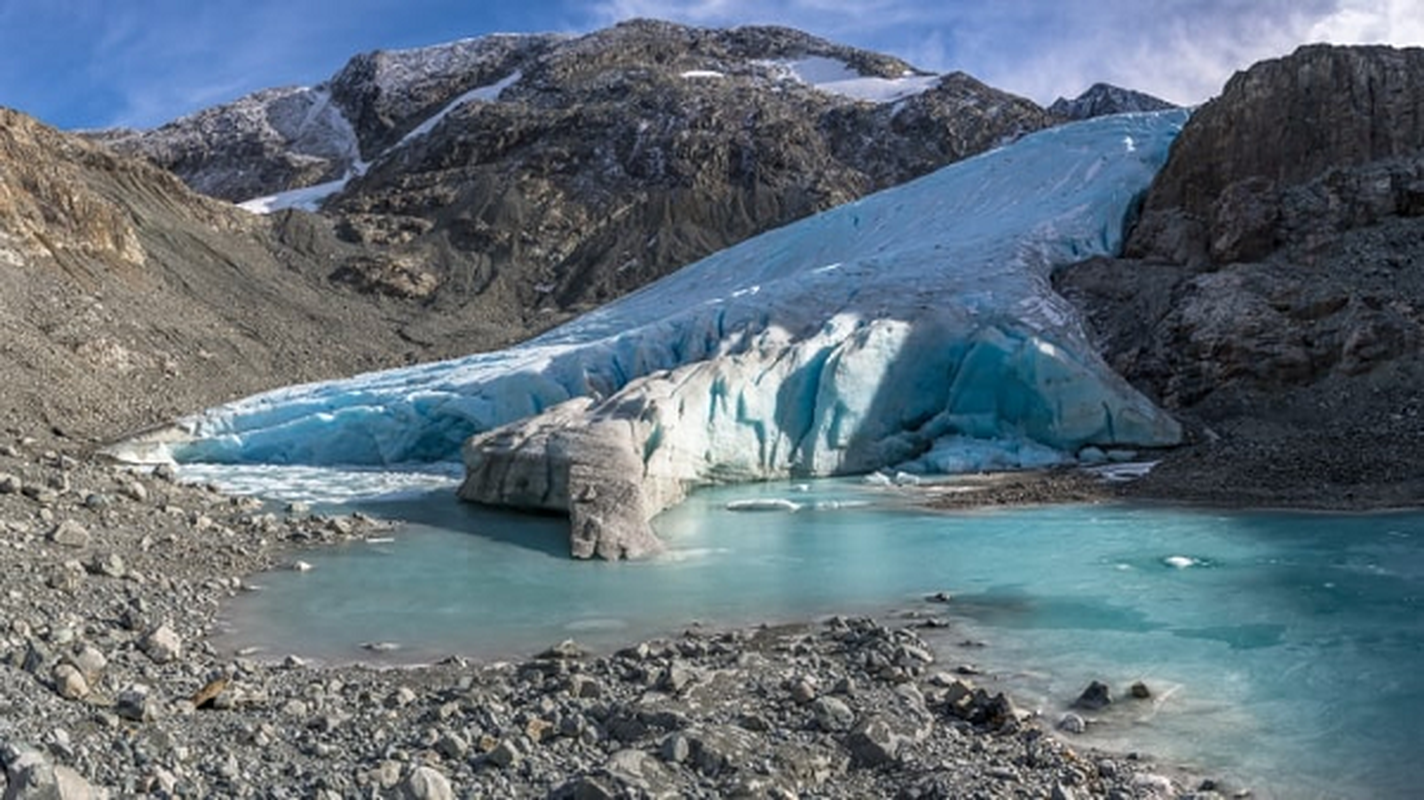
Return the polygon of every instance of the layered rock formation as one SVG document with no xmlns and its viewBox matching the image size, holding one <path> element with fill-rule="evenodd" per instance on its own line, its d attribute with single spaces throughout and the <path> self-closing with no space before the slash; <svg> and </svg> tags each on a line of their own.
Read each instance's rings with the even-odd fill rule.
<svg viewBox="0 0 1424 800">
<path fill-rule="evenodd" d="M 1416 502 L 1424 429 L 1417 389 L 1424 367 L 1419 355 L 1424 333 L 1424 49 L 1310 46 L 1239 74 L 1188 123 L 1148 196 L 1123 260 L 1101 260 L 1060 274 L 1058 286 L 1088 308 L 1111 364 L 1149 393 L 1207 426 L 1202 436 L 1227 440 L 1218 446 L 1223 481 L 1260 486 L 1263 495 L 1309 502 L 1311 496 L 1384 490 L 1386 502 Z M 1298 437 L 1298 448 L 1281 442 Z"/>
</svg>

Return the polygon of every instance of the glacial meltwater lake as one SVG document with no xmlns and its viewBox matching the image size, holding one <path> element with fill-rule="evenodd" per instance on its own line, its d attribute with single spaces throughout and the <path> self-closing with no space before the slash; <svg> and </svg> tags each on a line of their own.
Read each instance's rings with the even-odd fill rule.
<svg viewBox="0 0 1424 800">
<path fill-rule="evenodd" d="M 406 522 L 387 540 L 313 551 L 303 556 L 315 569 L 256 576 L 263 589 L 229 606 L 224 644 L 333 660 L 371 659 L 362 642 L 397 642 L 396 657 L 419 661 L 456 653 L 488 658 L 525 656 L 567 637 L 603 650 L 699 624 L 718 626 L 916 610 L 953 619 L 943 645 L 975 638 L 987 646 L 951 656 L 972 661 L 1053 723 L 1089 680 L 1105 680 L 1121 695 L 1132 681 L 1143 680 L 1156 692 L 1152 702 L 1114 704 L 1081 740 L 1088 745 L 1147 752 L 1253 788 L 1256 797 L 1406 798 L 1424 794 L 1424 513 L 1330 514 L 1243 512 L 1118 505 L 1082 505 L 939 513 L 915 506 L 912 492 L 845 479 L 743 486 L 702 491 L 655 522 L 669 549 L 665 556 L 639 563 L 576 563 L 568 559 L 563 521 L 480 510 L 453 501 L 449 479 L 429 478 L 398 499 L 362 505 L 361 510 Z M 238 489 L 270 487 L 273 474 L 203 474 Z M 333 482 L 318 473 L 288 484 L 318 501 Z M 741 500 L 790 500 L 778 510 L 729 510 Z M 949 604 L 929 604 L 924 597 L 940 590 L 954 595 Z"/>
</svg>

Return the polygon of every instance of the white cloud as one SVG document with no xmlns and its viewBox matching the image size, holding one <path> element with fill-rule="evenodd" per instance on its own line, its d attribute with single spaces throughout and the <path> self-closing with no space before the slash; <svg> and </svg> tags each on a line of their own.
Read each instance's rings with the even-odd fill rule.
<svg viewBox="0 0 1424 800">
<path fill-rule="evenodd" d="M 1424 46 L 1424 0 L 1342 0 L 1337 9 L 1312 25 L 1308 34 L 1310 40 L 1342 44 L 1387 43 L 1403 46 Z"/>
<path fill-rule="evenodd" d="M 1000 0 L 994 3 L 925 2 L 912 0 L 608 0 L 594 5 L 592 21 L 600 25 L 635 16 L 648 16 L 712 26 L 758 23 L 785 24 L 839 41 L 896 54 L 919 66 L 937 70 L 964 70 L 989 83 L 1045 103 L 1060 95 L 1074 95 L 1098 80 L 1148 91 L 1179 103 L 1197 103 L 1217 93 L 1232 73 L 1262 59 L 1284 55 L 1308 42 L 1418 44 L 1424 41 L 1424 0 L 1117 0 Z"/>
</svg>

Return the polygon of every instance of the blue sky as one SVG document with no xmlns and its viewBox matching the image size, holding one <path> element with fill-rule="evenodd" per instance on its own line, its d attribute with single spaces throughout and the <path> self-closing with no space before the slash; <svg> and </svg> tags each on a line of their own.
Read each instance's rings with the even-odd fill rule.
<svg viewBox="0 0 1424 800">
<path fill-rule="evenodd" d="M 941 71 L 962 69 L 992 84 L 1045 103 L 1060 95 L 1074 95 L 1098 79 L 1144 90 L 1181 103 L 1200 102 L 1216 92 L 1232 72 L 1310 41 L 1424 44 L 1424 0 L 792 0 L 525 0 L 509 3 L 475 0 L 0 0 L 0 102 L 62 127 L 147 126 L 266 87 L 321 82 L 359 51 L 430 44 L 493 32 L 585 32 L 637 15 L 711 26 L 769 23 L 793 26 L 838 41 L 898 55 L 923 68 Z"/>
</svg>

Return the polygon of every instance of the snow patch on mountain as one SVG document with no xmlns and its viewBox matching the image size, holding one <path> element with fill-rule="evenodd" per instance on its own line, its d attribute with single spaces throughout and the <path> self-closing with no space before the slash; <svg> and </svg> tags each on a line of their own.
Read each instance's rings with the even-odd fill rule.
<svg viewBox="0 0 1424 800">
<path fill-rule="evenodd" d="M 759 63 L 769 68 L 775 78 L 803 83 L 824 92 L 862 101 L 877 103 L 889 103 L 922 93 L 937 86 L 941 76 L 919 74 L 908 71 L 900 77 L 892 78 L 864 75 L 842 60 L 824 56 L 810 56 L 799 59 L 763 61 Z"/>
<path fill-rule="evenodd" d="M 503 91 L 518 82 L 523 74 L 517 70 L 494 84 L 475 88 L 463 93 L 408 133 L 393 147 L 382 154 L 382 158 L 392 151 L 428 134 L 453 111 L 470 102 L 493 102 L 498 100 Z"/>
<path fill-rule="evenodd" d="M 316 93 L 326 95 L 321 106 L 311 113 L 334 113 L 341 124 L 331 124 L 334 142 L 345 143 L 352 164 L 340 179 L 240 202 L 237 207 L 254 213 L 267 214 L 290 208 L 316 212 L 324 201 L 343 190 L 351 180 L 365 174 L 373 163 L 387 157 L 393 152 L 428 134 L 453 111 L 470 102 L 496 102 L 503 91 L 521 79 L 521 73 L 517 70 L 494 84 L 478 87 L 461 94 L 404 136 L 370 163 L 360 159 L 358 142 L 354 129 L 337 108 L 329 103 L 329 94 L 322 89 Z"/>
<path fill-rule="evenodd" d="M 346 176 L 336 180 L 236 203 L 238 208 L 257 214 L 268 214 L 291 208 L 314 212 L 318 210 L 326 199 L 340 192 L 348 184 L 353 175 L 349 171 Z"/>
</svg>

